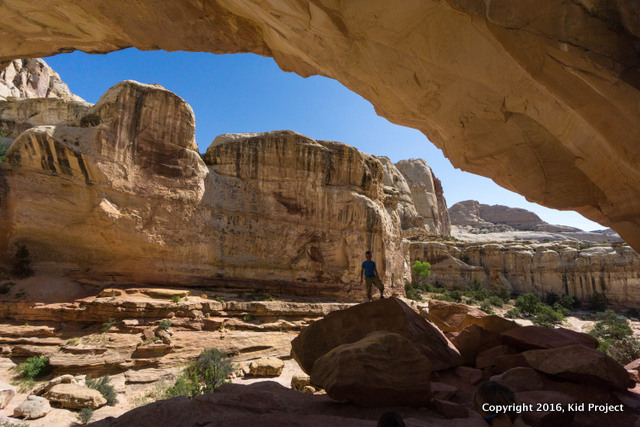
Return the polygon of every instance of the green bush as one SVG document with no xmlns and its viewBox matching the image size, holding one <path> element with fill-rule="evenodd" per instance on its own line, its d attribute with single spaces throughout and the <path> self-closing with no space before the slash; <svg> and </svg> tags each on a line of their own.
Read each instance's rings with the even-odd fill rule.
<svg viewBox="0 0 640 427">
<path fill-rule="evenodd" d="M 455 301 L 452 297 L 447 294 L 437 294 L 432 297 L 432 299 L 433 299 L 450 302 L 455 302 Z"/>
<path fill-rule="evenodd" d="M 560 305 L 569 310 L 571 310 L 579 308 L 581 304 L 579 300 L 576 297 L 568 295 L 564 295 L 557 301 Z"/>
<path fill-rule="evenodd" d="M 407 298 L 412 300 L 419 301 L 423 301 L 423 299 L 420 293 L 411 283 L 407 282 L 405 284 L 405 293 Z"/>
<path fill-rule="evenodd" d="M 520 309 L 519 309 L 516 307 L 514 307 L 506 312 L 505 315 L 508 318 L 512 318 L 512 319 L 516 318 L 520 318 L 522 314 L 521 313 Z"/>
<path fill-rule="evenodd" d="M 563 317 L 565 317 L 569 314 L 570 310 L 566 308 L 559 303 L 559 301 L 558 301 L 553 304 L 553 309 L 559 313 L 561 313 Z"/>
<path fill-rule="evenodd" d="M 551 307 L 545 304 L 540 303 L 535 314 L 531 319 L 534 324 L 545 327 L 552 328 L 557 324 L 562 322 L 564 319 L 564 315 L 556 311 Z"/>
<path fill-rule="evenodd" d="M 468 297 L 479 301 L 483 301 L 489 297 L 489 293 L 487 289 L 483 286 L 479 279 L 475 278 L 469 283 L 469 287 L 464 291 L 464 295 Z"/>
<path fill-rule="evenodd" d="M 490 296 L 487 301 L 492 305 L 498 307 L 503 307 L 504 302 L 503 301 L 501 298 L 495 295 L 491 296 Z"/>
<path fill-rule="evenodd" d="M 117 324 L 116 320 L 113 318 L 109 318 L 107 322 L 103 323 L 100 329 L 100 331 L 101 333 L 105 333 L 110 329 Z"/>
<path fill-rule="evenodd" d="M 511 294 L 509 290 L 506 286 L 502 285 L 492 285 L 489 291 L 489 295 L 492 297 L 497 297 L 503 301 L 503 302 L 507 302 L 511 299 Z"/>
<path fill-rule="evenodd" d="M 640 358 L 640 342 L 633 337 L 626 337 L 622 339 L 615 341 L 610 344 L 605 352 L 611 357 L 617 361 L 623 366 L 635 360 Z"/>
<path fill-rule="evenodd" d="M 105 376 L 99 379 L 94 379 L 88 378 L 86 381 L 87 388 L 88 387 L 99 391 L 106 400 L 109 406 L 115 406 L 118 402 L 117 398 L 117 394 L 114 388 L 111 384 L 109 375 L 105 375 Z"/>
<path fill-rule="evenodd" d="M 178 295 L 173 295 L 171 299 L 173 303 L 179 303 L 181 299 L 182 298 Z"/>
<path fill-rule="evenodd" d="M 80 421 L 82 425 L 84 425 L 88 424 L 91 419 L 93 415 L 93 409 L 89 407 L 87 407 L 80 410 L 77 415 L 78 420 Z"/>
<path fill-rule="evenodd" d="M 538 309 L 538 307 L 541 303 L 537 295 L 531 292 L 519 296 L 516 300 L 515 306 L 524 314 L 532 315 L 536 313 Z"/>
<path fill-rule="evenodd" d="M 486 299 L 480 304 L 479 309 L 489 314 L 494 314 L 494 310 L 493 310 L 491 302 L 487 299 Z"/>
<path fill-rule="evenodd" d="M 35 356 L 29 358 L 24 362 L 16 366 L 14 369 L 18 374 L 20 378 L 28 379 L 30 380 L 47 375 L 50 372 L 51 368 L 49 364 L 49 357 Z"/>
<path fill-rule="evenodd" d="M 199 357 L 183 371 L 182 375 L 177 379 L 175 384 L 167 390 L 165 394 L 167 398 L 179 396 L 194 397 L 199 394 L 211 392 L 224 383 L 227 377 L 232 371 L 232 359 L 225 354 L 216 349 L 211 348 L 203 350 Z"/>
<path fill-rule="evenodd" d="M 158 328 L 164 330 L 168 330 L 172 325 L 171 321 L 166 319 L 161 321 L 160 321 L 158 325 Z"/>
<path fill-rule="evenodd" d="M 632 336 L 633 332 L 629 324 L 629 321 L 623 316 L 617 314 L 612 310 L 607 310 L 603 313 L 598 313 L 597 317 L 597 321 L 593 328 L 589 333 L 593 336 L 599 339 L 609 339 L 620 340 L 626 337 Z"/>
<path fill-rule="evenodd" d="M 448 294 L 455 302 L 462 302 L 462 297 L 463 295 L 461 291 L 459 290 L 452 290 L 454 291 L 449 291 Z"/>
<path fill-rule="evenodd" d="M 604 294 L 595 292 L 591 295 L 588 302 L 589 309 L 595 311 L 605 311 L 608 304 L 607 298 Z"/>
<path fill-rule="evenodd" d="M 545 303 L 550 306 L 552 306 L 557 302 L 558 302 L 560 298 L 557 293 L 552 292 L 545 295 Z"/>
</svg>

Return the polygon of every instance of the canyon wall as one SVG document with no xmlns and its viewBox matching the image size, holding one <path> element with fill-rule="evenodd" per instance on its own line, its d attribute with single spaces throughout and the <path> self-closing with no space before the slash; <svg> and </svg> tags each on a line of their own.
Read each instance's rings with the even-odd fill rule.
<svg viewBox="0 0 640 427">
<path fill-rule="evenodd" d="M 595 293 L 603 293 L 612 305 L 620 307 L 640 307 L 640 255 L 623 243 L 586 248 L 577 244 L 557 243 L 464 243 L 410 242 L 409 249 L 411 262 L 418 260 L 431 262 L 432 267 L 428 282 L 437 283 L 450 289 L 464 289 L 477 281 L 485 285 L 503 285 L 515 293 L 533 292 L 541 296 L 551 293 L 574 296 L 584 301 Z"/>
<path fill-rule="evenodd" d="M 616 230 L 634 249 L 640 249 L 640 174 L 637 142 L 640 138 L 640 78 L 638 49 L 640 10 L 634 0 L 517 1 L 412 0 L 394 3 L 391 11 L 387 1 L 234 1 L 230 0 L 131 2 L 104 3 L 43 0 L 34 5 L 27 2 L 4 2 L 0 7 L 4 19 L 0 25 L 0 60 L 48 55 L 77 49 L 92 53 L 107 52 L 127 48 L 202 51 L 218 53 L 250 52 L 273 57 L 282 69 L 304 75 L 330 76 L 371 102 L 378 113 L 392 122 L 422 130 L 458 168 L 488 177 L 534 202 L 557 209 L 576 210 L 588 218 Z"/>
<path fill-rule="evenodd" d="M 372 250 L 384 282 L 401 288 L 406 270 L 402 248 L 400 220 L 394 206 L 384 206 L 383 166 L 375 157 L 338 142 L 316 141 L 290 131 L 218 136 L 201 159 L 194 138 L 195 121 L 191 108 L 181 98 L 159 86 L 126 81 L 111 87 L 94 106 L 83 102 L 40 99 L 0 101 L 0 123 L 13 140 L 0 169 L 2 188 L 0 195 L 0 250 L 6 263 L 10 261 L 19 244 L 27 246 L 35 264 L 45 265 L 49 262 L 67 266 L 78 277 L 165 284 L 233 286 L 279 290 L 288 293 L 346 295 L 347 285 L 357 281 L 365 250 Z"/>
</svg>

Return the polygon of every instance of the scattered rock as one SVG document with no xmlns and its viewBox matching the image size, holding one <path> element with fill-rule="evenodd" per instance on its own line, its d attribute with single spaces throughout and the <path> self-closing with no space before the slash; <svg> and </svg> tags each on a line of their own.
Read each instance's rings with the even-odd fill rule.
<svg viewBox="0 0 640 427">
<path fill-rule="evenodd" d="M 497 365 L 496 364 L 496 358 L 502 356 L 516 353 L 516 351 L 510 347 L 505 345 L 499 345 L 497 346 L 479 353 L 475 363 L 476 368 L 481 369 Z"/>
<path fill-rule="evenodd" d="M 32 394 L 38 396 L 42 395 L 50 390 L 55 386 L 59 384 L 77 384 L 77 382 L 73 375 L 67 374 L 54 378 L 48 382 L 37 386 L 32 390 Z"/>
<path fill-rule="evenodd" d="M 454 396 L 458 390 L 455 386 L 445 383 L 431 381 L 431 392 L 434 399 L 438 399 L 447 400 Z"/>
<path fill-rule="evenodd" d="M 420 406 L 426 404 L 431 397 L 430 386 L 431 363 L 410 341 L 398 334 L 387 332 L 374 332 L 357 342 L 338 346 L 316 360 L 311 375 L 311 384 L 321 386 L 332 399 L 351 402 L 363 406 Z"/>
<path fill-rule="evenodd" d="M 450 339 L 452 343 L 459 351 L 465 363 L 471 363 L 475 361 L 479 353 L 501 344 L 500 337 L 497 333 L 489 331 L 475 324 L 470 324 L 461 331 L 453 335 Z"/>
<path fill-rule="evenodd" d="M 466 418 L 470 415 L 468 409 L 461 405 L 456 403 L 445 400 L 437 399 L 434 398 L 431 403 L 431 407 L 435 409 L 438 413 L 449 419 L 458 418 Z"/>
<path fill-rule="evenodd" d="M 293 374 L 291 381 L 291 388 L 297 390 L 303 390 L 305 387 L 310 386 L 310 376 L 306 374 L 303 373 Z"/>
<path fill-rule="evenodd" d="M 273 357 L 263 357 L 259 359 L 254 361 L 249 364 L 249 375 L 259 377 L 276 377 L 281 375 L 284 368 L 284 362 L 280 359 Z"/>
<path fill-rule="evenodd" d="M 34 395 L 29 395 L 26 400 L 16 407 L 13 414 L 14 417 L 23 417 L 26 419 L 35 419 L 43 417 L 49 413 L 52 409 L 47 399 L 43 397 Z"/>
<path fill-rule="evenodd" d="M 0 381 L 0 409 L 4 409 L 16 394 L 15 387 L 8 384 L 2 383 Z"/>
<path fill-rule="evenodd" d="M 64 383 L 53 386 L 50 390 L 45 393 L 45 397 L 53 404 L 62 408 L 77 409 L 81 409 L 87 407 L 94 409 L 98 408 L 106 404 L 106 400 L 99 391 L 87 387 L 83 387 L 75 384 Z"/>
<path fill-rule="evenodd" d="M 483 374 L 481 370 L 474 368 L 466 366 L 459 366 L 454 369 L 454 374 L 461 379 L 467 383 L 473 385 L 478 383 L 483 378 Z"/>
<path fill-rule="evenodd" d="M 475 320 L 488 316 L 488 314 L 474 307 L 469 306 L 465 304 L 449 302 L 432 299 L 429 302 L 428 319 L 434 323 L 438 328 L 444 332 L 459 332 Z"/>
<path fill-rule="evenodd" d="M 544 384 L 544 380 L 540 373 L 531 368 L 523 367 L 517 367 L 501 373 L 503 374 L 492 376 L 489 380 L 501 383 L 513 390 L 514 392 L 525 391 L 536 391 L 543 390 Z"/>
<path fill-rule="evenodd" d="M 292 341 L 292 355 L 306 373 L 310 373 L 316 360 L 332 349 L 342 344 L 354 343 L 372 332 L 381 331 L 396 333 L 410 340 L 418 350 L 430 360 L 434 370 L 446 369 L 461 363 L 461 357 L 458 351 L 436 327 L 416 313 L 411 308 L 401 301 L 395 298 L 390 298 L 368 303 L 360 304 L 348 309 L 333 312 L 301 331 L 299 335 Z"/>
</svg>

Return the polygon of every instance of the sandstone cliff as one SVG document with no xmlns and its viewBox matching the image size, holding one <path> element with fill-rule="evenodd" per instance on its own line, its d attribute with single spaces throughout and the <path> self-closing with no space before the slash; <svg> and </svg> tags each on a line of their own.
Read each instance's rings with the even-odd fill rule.
<svg viewBox="0 0 640 427">
<path fill-rule="evenodd" d="M 631 248 L 625 244 L 603 245 L 586 248 L 575 243 L 458 243 L 412 242 L 409 248 L 411 263 L 416 260 L 429 261 L 432 266 L 429 281 L 453 289 L 464 289 L 477 280 L 486 285 L 506 285 L 511 291 L 520 293 L 533 292 L 541 296 L 552 292 L 561 295 L 569 294 L 585 301 L 594 293 L 603 293 L 611 304 L 620 307 L 640 307 L 640 280 L 637 273 L 640 269 L 640 256 Z"/>
<path fill-rule="evenodd" d="M 273 56 L 282 69 L 306 76 L 317 74 L 335 78 L 373 103 L 378 113 L 395 123 L 421 129 L 458 168 L 490 177 L 501 185 L 547 207 L 576 210 L 592 220 L 612 227 L 631 245 L 640 250 L 640 165 L 636 148 L 640 135 L 640 86 L 637 45 L 639 37 L 637 4 L 634 0 L 546 2 L 533 1 L 444 1 L 398 2 L 389 14 L 387 2 L 316 2 L 301 0 L 282 2 L 190 1 L 118 2 L 106 8 L 97 2 L 45 1 L 33 6 L 27 3 L 5 3 L 0 8 L 5 19 L 0 25 L 0 60 L 47 55 L 78 49 L 94 53 L 128 48 L 203 51 L 219 53 L 248 52 Z"/>
<path fill-rule="evenodd" d="M 483 228 L 489 231 L 493 230 L 498 231 L 509 230 L 532 231 L 563 232 L 578 232 L 583 230 L 573 227 L 556 225 L 552 225 L 547 223 L 534 213 L 524 209 L 519 208 L 515 208 L 499 205 L 485 205 L 473 200 L 459 202 L 450 207 L 449 212 L 452 225 L 469 226 L 473 228 Z"/>
<path fill-rule="evenodd" d="M 9 97 L 18 98 L 60 98 L 66 100 L 83 101 L 80 97 L 71 93 L 67 85 L 60 79 L 59 75 L 48 66 L 42 59 L 36 58 L 30 59 L 18 59 L 10 61 L 0 62 L 0 101 Z"/>
<path fill-rule="evenodd" d="M 395 210 L 384 206 L 383 170 L 379 160 L 342 143 L 315 140 L 287 131 L 217 137 L 201 160 L 194 138 L 195 121 L 192 110 L 181 98 L 157 85 L 146 85 L 126 80 L 109 89 L 96 105 L 47 99 L 0 102 L 0 115 L 4 127 L 14 139 L 1 167 L 2 179 L 0 248 L 5 262 L 11 259 L 17 244 L 27 245 L 35 263 L 51 262 L 67 265 L 77 277 L 98 277 L 106 280 L 232 286 L 281 290 L 291 293 L 323 293 L 343 296 L 347 285 L 357 280 L 364 251 L 372 250 L 385 284 L 402 286 L 406 270 L 401 245 L 400 220 Z"/>
</svg>

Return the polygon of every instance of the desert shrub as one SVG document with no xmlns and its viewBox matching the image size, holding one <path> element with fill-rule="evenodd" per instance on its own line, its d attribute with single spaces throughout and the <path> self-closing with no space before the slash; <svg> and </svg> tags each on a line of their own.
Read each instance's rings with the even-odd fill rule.
<svg viewBox="0 0 640 427">
<path fill-rule="evenodd" d="M 579 300 L 576 297 L 568 295 L 564 295 L 557 301 L 560 305 L 569 310 L 571 310 L 579 308 L 581 304 Z"/>
<path fill-rule="evenodd" d="M 249 322 L 253 320 L 253 317 L 249 314 L 247 314 L 243 316 L 243 321 L 245 322 Z"/>
<path fill-rule="evenodd" d="M 469 283 L 469 287 L 464 291 L 464 295 L 468 297 L 479 301 L 483 301 L 489 297 L 489 293 L 487 289 L 483 286 L 479 279 L 473 277 L 473 280 Z"/>
<path fill-rule="evenodd" d="M 99 125 L 101 121 L 100 117 L 97 114 L 91 113 L 82 117 L 80 121 L 80 127 L 91 127 Z"/>
<path fill-rule="evenodd" d="M 479 307 L 480 309 L 481 310 L 489 314 L 494 314 L 494 310 L 493 310 L 491 302 L 490 303 L 489 299 L 486 299 L 482 301 Z"/>
<path fill-rule="evenodd" d="M 558 302 L 555 302 L 552 307 L 556 312 L 561 313 L 563 317 L 565 317 L 569 314 L 570 310 L 563 306 Z"/>
<path fill-rule="evenodd" d="M 523 314 L 527 314 L 531 315 L 535 314 L 538 308 L 540 301 L 537 295 L 531 292 L 530 292 L 520 296 L 516 299 L 515 307 L 517 307 Z"/>
<path fill-rule="evenodd" d="M 105 375 L 105 376 L 99 379 L 93 379 L 89 378 L 86 380 L 86 384 L 88 387 L 99 391 L 106 400 L 109 406 L 115 406 L 118 402 L 117 398 L 117 394 L 114 388 L 111 384 L 109 375 Z"/>
<path fill-rule="evenodd" d="M 87 407 L 82 409 L 78 412 L 77 417 L 81 424 L 84 425 L 88 424 L 91 419 L 93 415 L 93 409 L 89 407 Z"/>
<path fill-rule="evenodd" d="M 35 356 L 29 358 L 24 362 L 16 366 L 14 369 L 18 374 L 20 378 L 32 380 L 36 378 L 41 377 L 49 373 L 51 369 L 49 362 L 49 357 Z"/>
<path fill-rule="evenodd" d="M 67 340 L 66 345 L 71 346 L 75 346 L 79 344 L 81 339 L 80 337 L 74 337 Z"/>
<path fill-rule="evenodd" d="M 455 301 L 452 297 L 447 294 L 437 294 L 431 297 L 433 299 L 450 302 L 455 302 Z"/>
<path fill-rule="evenodd" d="M 100 331 L 101 333 L 105 333 L 110 329 L 117 324 L 116 320 L 113 318 L 109 318 L 107 322 L 103 323 L 100 329 Z"/>
<path fill-rule="evenodd" d="M 413 270 L 416 275 L 419 279 L 418 280 L 419 282 L 427 279 L 431 273 L 430 268 L 431 270 L 431 264 L 427 262 L 422 262 L 418 260 L 416 260 L 412 267 Z"/>
<path fill-rule="evenodd" d="M 487 301 L 492 305 L 498 307 L 503 307 L 504 302 L 503 301 L 501 298 L 495 295 L 491 296 L 490 296 Z"/>
<path fill-rule="evenodd" d="M 557 293 L 552 292 L 547 294 L 546 293 L 545 300 L 546 301 L 544 301 L 547 305 L 552 306 L 557 302 L 558 302 L 560 298 Z"/>
<path fill-rule="evenodd" d="M 551 307 L 545 304 L 540 303 L 537 308 L 536 313 L 531 317 L 531 321 L 536 325 L 546 327 L 553 328 L 556 324 L 561 323 L 564 319 L 564 315 L 561 313 L 556 311 Z"/>
<path fill-rule="evenodd" d="M 423 299 L 420 293 L 411 283 L 407 282 L 405 284 L 405 293 L 407 298 L 412 300 L 419 301 L 423 301 Z"/>
<path fill-rule="evenodd" d="M 456 302 L 461 302 L 463 294 L 462 293 L 460 290 L 454 290 L 448 292 L 449 297 L 450 297 Z"/>
<path fill-rule="evenodd" d="M 597 316 L 597 321 L 593 328 L 589 333 L 593 336 L 599 339 L 609 339 L 620 340 L 626 337 L 631 336 L 633 332 L 629 324 L 629 321 L 623 316 L 617 314 L 612 310 L 607 310 L 603 313 L 599 313 Z"/>
<path fill-rule="evenodd" d="M 509 290 L 506 286 L 502 285 L 492 285 L 490 289 L 489 290 L 489 295 L 492 297 L 496 297 L 500 299 L 504 302 L 508 302 L 511 298 L 511 294 Z"/>
<path fill-rule="evenodd" d="M 15 261 L 12 273 L 16 278 L 26 278 L 32 276 L 34 272 L 30 265 L 31 263 L 30 253 L 29 252 L 25 245 L 16 244 L 18 248 L 15 255 Z"/>
<path fill-rule="evenodd" d="M 578 245 L 578 249 L 581 250 L 587 249 L 592 247 L 592 245 L 587 243 L 581 243 Z"/>
<path fill-rule="evenodd" d="M 179 303 L 181 299 L 182 298 L 178 295 L 173 295 L 171 299 L 173 303 Z"/>
<path fill-rule="evenodd" d="M 611 344 L 608 345 L 605 353 L 617 361 L 623 366 L 639 358 L 640 358 L 640 342 L 636 339 L 632 337 L 627 337 L 615 341 L 611 340 Z"/>
<path fill-rule="evenodd" d="M 211 392 L 224 383 L 227 377 L 232 371 L 232 359 L 225 354 L 216 349 L 212 348 L 203 350 L 199 357 L 185 369 L 174 385 L 165 391 L 165 397 L 167 398 L 179 396 L 194 397 L 199 394 Z"/>
<path fill-rule="evenodd" d="M 598 293 L 596 292 L 591 295 L 588 302 L 589 309 L 595 311 L 605 311 L 607 306 L 608 306 L 608 302 L 606 296 L 602 293 Z"/>
<path fill-rule="evenodd" d="M 158 328 L 164 330 L 168 330 L 172 325 L 171 321 L 166 319 L 161 321 L 160 321 L 158 325 Z"/>
<path fill-rule="evenodd" d="M 508 318 L 512 318 L 512 319 L 521 317 L 521 310 L 516 307 L 514 307 L 506 312 L 505 315 Z"/>
</svg>

